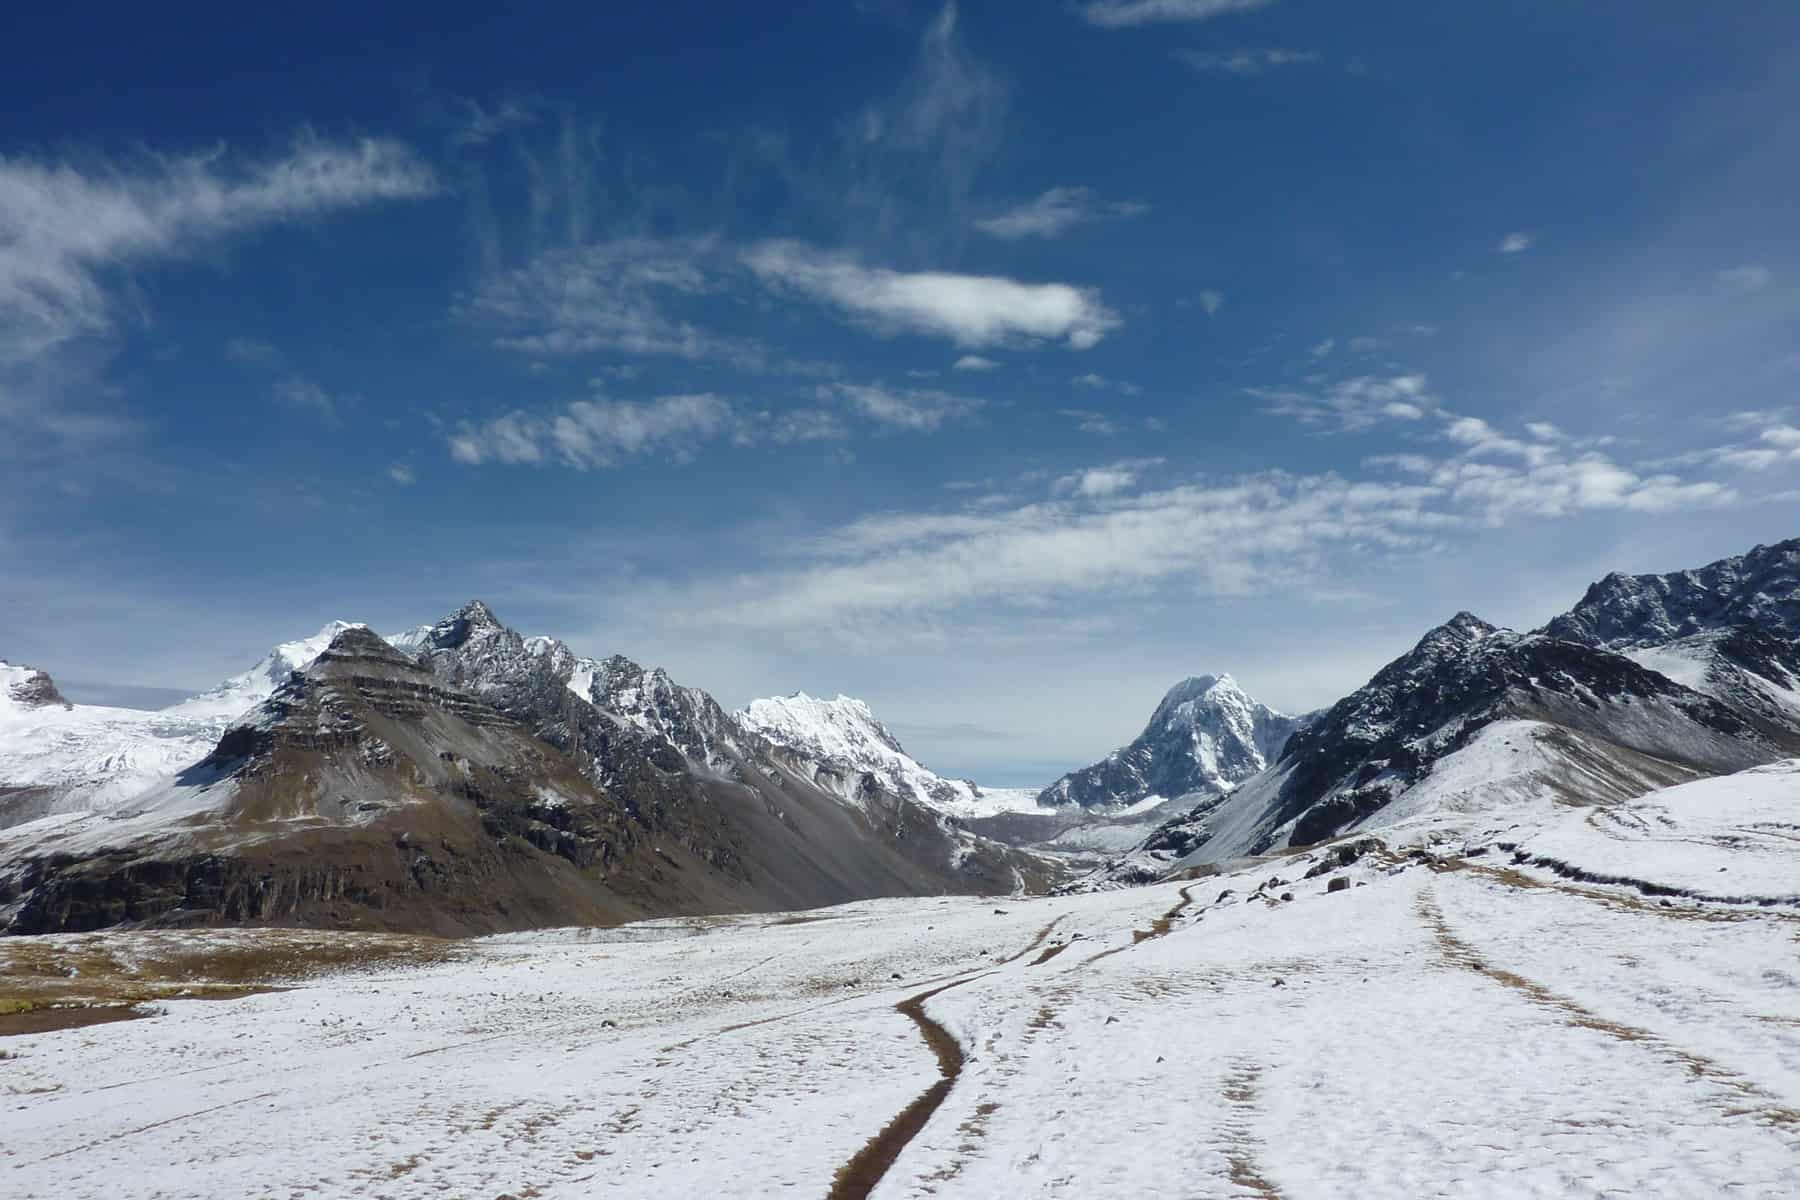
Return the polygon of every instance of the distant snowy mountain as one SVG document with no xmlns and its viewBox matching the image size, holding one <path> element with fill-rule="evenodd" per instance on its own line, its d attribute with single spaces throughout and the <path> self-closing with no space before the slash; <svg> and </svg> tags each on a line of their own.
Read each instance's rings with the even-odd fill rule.
<svg viewBox="0 0 1800 1200">
<path fill-rule="evenodd" d="M 224 681 L 213 688 L 162 710 L 171 715 L 206 720 L 230 721 L 269 698 L 294 672 L 309 666 L 340 632 L 353 627 L 352 623 L 333 620 L 309 637 L 280 644 L 253 667 Z"/>
<path fill-rule="evenodd" d="M 363 625 L 333 620 L 313 635 L 280 644 L 254 666 L 197 695 L 159 711 L 67 704 L 44 672 L 0 665 L 6 684 L 0 695 L 0 828 L 54 814 L 109 809 L 170 780 L 178 772 L 209 754 L 231 722 L 270 698 L 296 672 L 310 666 L 340 632 Z M 47 688 L 55 703 L 19 701 L 31 688 Z M 417 639 L 418 630 L 395 640 Z"/>
<path fill-rule="evenodd" d="M 1229 674 L 1191 677 L 1169 690 L 1137 739 L 1100 762 L 1060 778 L 1038 797 L 1039 805 L 1114 810 L 1166 801 L 1196 793 L 1223 795 L 1273 762 L 1303 719 L 1285 715 L 1249 697 Z"/>
<path fill-rule="evenodd" d="M 1498 821 L 1522 804 L 1615 802 L 1688 779 L 1737 771 L 1800 752 L 1800 725 L 1758 723 L 1734 707 L 1613 651 L 1549 635 L 1499 629 L 1466 612 L 1427 633 L 1413 649 L 1385 667 L 1365 685 L 1295 732 L 1276 762 L 1226 796 L 1206 800 L 1160 827 L 1144 844 L 1105 868 L 1102 878 L 1138 882 L 1180 868 L 1316 842 L 1352 830 L 1382 828 L 1409 820 Z"/>
<path fill-rule="evenodd" d="M 911 757 L 864 701 L 841 695 L 829 701 L 797 692 L 789 696 L 757 699 L 733 715 L 739 725 L 775 745 L 793 768 L 809 775 L 814 783 L 859 806 L 875 790 L 885 790 L 959 817 L 978 817 L 1037 809 L 1036 793 L 1028 789 L 993 789 L 939 776 Z"/>
</svg>

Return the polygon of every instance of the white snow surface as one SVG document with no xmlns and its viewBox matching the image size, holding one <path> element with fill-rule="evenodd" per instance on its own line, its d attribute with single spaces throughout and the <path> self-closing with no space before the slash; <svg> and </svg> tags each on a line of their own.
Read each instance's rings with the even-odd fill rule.
<svg viewBox="0 0 1800 1200">
<path fill-rule="evenodd" d="M 209 753 L 225 726 L 219 720 L 96 705 L 27 705 L 14 698 L 13 689 L 41 673 L 36 670 L 0 663 L 0 787 L 44 789 L 44 795 L 30 810 L 16 815 L 28 818 L 116 805 L 169 777 Z"/>
<path fill-rule="evenodd" d="M 292 980 L 293 989 L 226 1001 L 159 1000 L 150 1019 L 0 1038 L 6 1111 L 0 1168 L 8 1197 L 581 1197 L 826 1195 L 837 1170 L 941 1075 L 937 1059 L 897 1003 L 932 991 L 922 1010 L 955 1039 L 965 1059 L 941 1103 L 876 1184 L 873 1197 L 1545 1197 L 1785 1197 L 1800 1194 L 1800 974 L 1793 952 L 1798 907 L 1645 896 L 1637 885 L 1573 881 L 1545 867 L 1511 867 L 1500 843 L 1454 843 L 1415 856 L 1381 851 L 1309 880 L 1321 850 L 1187 883 L 1036 900 L 935 899 L 870 902 L 791 916 L 664 920 L 605 930 L 570 929 L 452 944 L 438 966 L 369 965 Z M 1788 762 L 1606 808 L 1540 810 L 1504 844 L 1557 848 L 1591 871 L 1663 884 L 1800 879 L 1800 763 Z M 250 949 L 325 937 L 375 949 L 373 940 L 279 930 L 94 933 L 0 940 L 0 971 L 104 951 L 129 964 L 178 948 Z"/>
<path fill-rule="evenodd" d="M 789 696 L 757 699 L 733 715 L 740 725 L 806 761 L 814 767 L 816 782 L 849 803 L 857 803 L 862 777 L 871 775 L 886 788 L 944 813 L 967 818 L 1014 812 L 1055 812 L 1038 807 L 1036 789 L 982 787 L 970 781 L 942 777 L 912 758 L 864 701 L 843 695 L 829 700 L 797 692 Z"/>
</svg>

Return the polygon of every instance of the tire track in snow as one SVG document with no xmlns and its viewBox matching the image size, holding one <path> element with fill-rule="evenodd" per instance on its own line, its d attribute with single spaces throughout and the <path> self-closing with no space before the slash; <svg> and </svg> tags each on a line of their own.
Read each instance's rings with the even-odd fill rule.
<svg viewBox="0 0 1800 1200">
<path fill-rule="evenodd" d="M 1751 1080 L 1698 1053 L 1683 1048 L 1650 1031 L 1600 1016 L 1577 1002 L 1523 976 L 1485 963 L 1470 944 L 1457 937 L 1450 929 L 1433 895 L 1421 890 L 1414 905 L 1419 919 L 1432 932 L 1440 955 L 1450 965 L 1469 970 L 1524 997 L 1529 1003 L 1552 1012 L 1570 1026 L 1590 1029 L 1625 1043 L 1638 1043 L 1665 1063 L 1713 1086 L 1717 1093 L 1713 1107 L 1727 1117 L 1746 1115 L 1774 1131 L 1787 1134 L 1800 1149 L 1800 1110 L 1784 1105 L 1779 1098 Z"/>
<path fill-rule="evenodd" d="M 1180 901 L 1161 916 L 1154 920 L 1150 928 L 1143 930 L 1133 930 L 1131 943 L 1100 952 L 1082 961 L 1079 966 L 1085 968 L 1102 959 L 1135 947 L 1146 941 L 1162 937 L 1170 932 L 1174 922 L 1192 902 L 1192 891 L 1200 885 L 1196 883 L 1179 889 Z"/>
<path fill-rule="evenodd" d="M 881 1131 L 836 1172 L 826 1200 L 865 1200 L 910 1142 L 919 1134 L 948 1096 L 962 1070 L 966 1058 L 960 1044 L 953 1035 L 924 1011 L 924 1003 L 940 993 L 995 973 L 990 971 L 947 983 L 908 998 L 895 1006 L 896 1010 L 914 1022 L 937 1059 L 941 1078 L 897 1114 Z"/>
</svg>

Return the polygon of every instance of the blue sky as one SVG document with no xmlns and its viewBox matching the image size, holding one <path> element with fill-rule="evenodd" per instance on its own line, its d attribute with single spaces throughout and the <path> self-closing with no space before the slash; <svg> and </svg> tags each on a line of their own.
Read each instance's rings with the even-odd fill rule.
<svg viewBox="0 0 1800 1200">
<path fill-rule="evenodd" d="M 187 27 L 141 9 L 15 13 L 0 122 L 0 654 L 47 667 L 80 695 L 202 687 L 332 617 L 409 627 L 480 595 L 515 626 L 661 665 L 731 704 L 791 689 L 864 696 L 928 764 L 998 783 L 1040 783 L 1132 736 L 1164 689 L 1185 674 L 1230 671 L 1256 695 L 1294 710 L 1330 702 L 1458 608 L 1524 627 L 1565 608 L 1605 570 L 1671 570 L 1800 533 L 1800 8 L 1785 4 L 1354 4 L 1240 0 L 938 5 L 863 3 L 601 5 L 512 13 L 315 5 L 276 24 L 239 11 Z"/>
</svg>

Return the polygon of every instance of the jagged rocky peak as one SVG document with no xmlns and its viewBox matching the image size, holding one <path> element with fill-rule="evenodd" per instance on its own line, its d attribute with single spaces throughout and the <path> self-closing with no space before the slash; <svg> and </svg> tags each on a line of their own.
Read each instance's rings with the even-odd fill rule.
<svg viewBox="0 0 1800 1200">
<path fill-rule="evenodd" d="M 1229 674 L 1205 674 L 1184 679 L 1165 694 L 1139 738 L 1098 763 L 1063 777 L 1039 796 L 1044 805 L 1078 805 L 1085 808 L 1126 806 L 1155 798 L 1169 800 L 1195 792 L 1221 794 L 1265 767 L 1277 757 L 1300 721 L 1250 697 Z"/>
<path fill-rule="evenodd" d="M 49 674 L 43 670 L 26 666 L 14 666 L 0 659 L 0 693 L 17 705 L 27 708 L 40 708 L 57 706 L 67 709 L 74 707 L 59 692 Z"/>
<path fill-rule="evenodd" d="M 426 648 L 437 649 L 460 647 L 472 641 L 508 632 L 506 628 L 485 602 L 475 598 L 431 627 L 425 641 Z"/>
<path fill-rule="evenodd" d="M 1800 537 L 1769 545 L 1758 545 L 1745 554 L 1722 559 L 1699 568 L 1662 574 L 1610 574 L 1591 586 L 1575 608 L 1550 622 L 1544 631 L 1556 637 L 1614 649 L 1652 646 L 1695 635 L 1750 623 L 1761 624 L 1790 637 L 1800 637 Z"/>
</svg>

